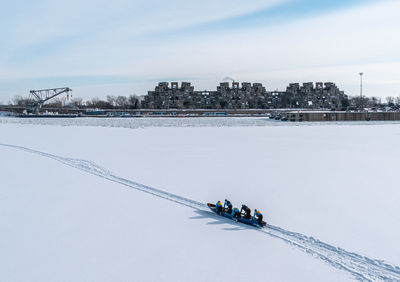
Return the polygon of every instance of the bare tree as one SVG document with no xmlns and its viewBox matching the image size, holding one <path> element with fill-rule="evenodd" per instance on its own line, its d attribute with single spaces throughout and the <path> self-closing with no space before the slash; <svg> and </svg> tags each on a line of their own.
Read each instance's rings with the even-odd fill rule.
<svg viewBox="0 0 400 282">
<path fill-rule="evenodd" d="M 72 107 L 76 107 L 79 108 L 83 106 L 83 99 L 81 98 L 73 98 L 72 100 L 71 98 L 70 104 Z"/>
<path fill-rule="evenodd" d="M 363 100 L 364 98 L 359 97 L 361 96 L 354 96 L 356 97 L 351 97 L 350 100 L 350 105 L 357 108 L 361 108 L 363 104 Z"/>
<path fill-rule="evenodd" d="M 108 101 L 105 101 L 100 99 L 96 97 L 94 98 L 93 98 L 89 101 L 86 102 L 87 107 L 91 108 L 108 109 L 112 108 L 112 107 Z"/>
<path fill-rule="evenodd" d="M 140 109 L 141 107 L 141 98 L 136 95 L 131 95 L 128 97 L 129 103 L 129 108 L 134 109 Z"/>
<path fill-rule="evenodd" d="M 377 97 L 372 97 L 369 101 L 369 106 L 376 107 L 379 103 L 379 101 Z"/>
<path fill-rule="evenodd" d="M 99 100 L 99 98 L 97 97 L 93 97 L 95 98 L 90 99 L 92 100 L 86 101 L 86 106 L 90 108 L 95 108 Z"/>
<path fill-rule="evenodd" d="M 118 96 L 115 101 L 118 108 L 125 109 L 129 107 L 129 101 L 127 97 L 123 96 Z"/>
<path fill-rule="evenodd" d="M 22 96 L 16 95 L 18 96 L 15 96 L 12 100 L 11 104 L 13 105 L 20 106 L 26 106 L 32 102 L 29 99 L 21 97 Z"/>
<path fill-rule="evenodd" d="M 62 98 L 54 98 L 52 99 L 47 103 L 43 106 L 50 108 L 60 108 L 64 107 L 65 103 L 65 97 L 64 99 Z"/>
<path fill-rule="evenodd" d="M 394 104 L 394 97 L 390 96 L 388 97 L 386 97 L 386 99 L 388 106 L 393 106 Z"/>
<path fill-rule="evenodd" d="M 116 97 L 111 95 L 107 95 L 106 98 L 108 103 L 112 108 L 116 106 L 117 104 L 117 100 L 116 102 L 117 98 Z"/>
</svg>

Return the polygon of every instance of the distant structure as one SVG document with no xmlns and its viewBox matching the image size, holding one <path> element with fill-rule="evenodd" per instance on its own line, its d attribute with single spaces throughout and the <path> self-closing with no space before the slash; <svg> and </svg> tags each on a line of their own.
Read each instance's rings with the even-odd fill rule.
<svg viewBox="0 0 400 282">
<path fill-rule="evenodd" d="M 328 109 L 340 109 L 348 106 L 348 98 L 333 82 L 318 82 L 314 85 L 312 82 L 304 83 L 301 87 L 299 83 L 291 83 L 286 89 L 286 91 L 267 91 L 265 87 L 260 83 L 238 82 L 233 81 L 231 84 L 228 82 L 221 82 L 216 91 L 195 91 L 190 82 L 182 82 L 179 88 L 178 82 L 172 82 L 171 85 L 167 82 L 161 82 L 156 86 L 154 91 L 149 91 L 142 102 L 142 108 L 153 109 L 272 109 L 283 108 Z"/>
<path fill-rule="evenodd" d="M 320 108 L 331 109 L 340 109 L 348 106 L 348 96 L 344 94 L 344 92 L 339 90 L 339 89 L 334 83 L 330 82 L 318 82 L 314 85 L 311 81 L 307 83 L 305 83 L 301 86 L 297 83 L 290 83 L 286 90 L 287 102 L 287 108 L 307 108 L 316 109 Z"/>
<path fill-rule="evenodd" d="M 43 89 L 41 90 L 30 90 L 29 101 L 30 101 L 29 106 L 29 110 L 35 114 L 38 114 L 40 110 L 44 103 L 57 96 L 63 93 L 67 93 L 69 97 L 69 93 L 73 90 L 67 87 L 64 88 Z"/>
</svg>

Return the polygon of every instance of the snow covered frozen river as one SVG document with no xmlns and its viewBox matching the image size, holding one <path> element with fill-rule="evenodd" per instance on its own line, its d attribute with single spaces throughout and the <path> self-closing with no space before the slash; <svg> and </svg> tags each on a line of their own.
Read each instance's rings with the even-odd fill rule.
<svg viewBox="0 0 400 282">
<path fill-rule="evenodd" d="M 400 124 L 400 121 L 387 122 L 389 121 L 357 122 L 312 122 L 296 123 L 271 120 L 264 117 L 204 117 L 182 118 L 164 118 L 160 117 L 144 118 L 22 118 L 5 118 L 0 118 L 0 123 L 28 124 L 47 125 L 76 126 L 91 126 L 114 127 L 133 128 L 131 129 L 150 127 L 236 127 L 283 126 L 330 125 L 378 125 L 391 123 L 394 124 Z"/>
<path fill-rule="evenodd" d="M 119 118 L 33 119 L 0 118 L 0 281 L 293 281 L 400 280 L 400 195 L 398 169 L 400 154 L 400 122 L 284 123 L 261 118 Z M 261 210 L 269 226 L 261 230 L 240 225 L 214 215 L 207 210 L 204 203 L 230 199 L 236 207 L 243 203 Z"/>
</svg>

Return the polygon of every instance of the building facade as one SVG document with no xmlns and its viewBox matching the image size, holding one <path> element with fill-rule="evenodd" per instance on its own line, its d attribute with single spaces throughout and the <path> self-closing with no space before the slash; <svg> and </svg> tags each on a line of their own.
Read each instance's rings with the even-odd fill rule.
<svg viewBox="0 0 400 282">
<path fill-rule="evenodd" d="M 142 108 L 153 109 L 275 109 L 279 108 L 340 109 L 346 105 L 348 98 L 334 83 L 328 82 L 304 83 L 301 87 L 299 83 L 292 83 L 287 87 L 286 91 L 266 91 L 266 88 L 260 83 L 253 83 L 245 82 L 241 83 L 235 82 L 231 84 L 227 82 L 221 82 L 216 91 L 195 91 L 190 82 L 182 82 L 180 86 L 178 82 L 160 82 L 154 91 L 149 91 L 142 102 Z"/>
</svg>

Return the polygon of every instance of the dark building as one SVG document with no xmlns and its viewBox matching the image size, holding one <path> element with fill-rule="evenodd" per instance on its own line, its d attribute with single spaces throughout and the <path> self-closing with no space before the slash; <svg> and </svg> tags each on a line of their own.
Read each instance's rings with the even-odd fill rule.
<svg viewBox="0 0 400 282">
<path fill-rule="evenodd" d="M 160 82 L 154 91 L 149 91 L 142 102 L 142 108 L 155 109 L 261 109 L 292 108 L 301 108 L 314 109 L 318 108 L 333 109 L 339 109 L 348 104 L 348 98 L 334 83 L 328 82 L 324 83 L 318 82 L 314 85 L 312 82 L 304 83 L 301 87 L 299 83 L 292 83 L 287 87 L 286 91 L 266 91 L 266 88 L 260 83 L 254 83 L 244 82 L 240 84 L 234 81 L 231 85 L 227 82 L 221 82 L 216 91 L 195 91 L 193 86 L 188 82 L 182 82 L 180 88 L 178 82 L 172 82 L 170 86 L 168 82 Z"/>
<path fill-rule="evenodd" d="M 301 87 L 299 83 L 293 83 L 288 86 L 286 90 L 288 104 L 287 105 L 288 108 L 305 108 L 316 109 L 320 108 L 331 109 L 340 109 L 347 104 L 348 96 L 344 94 L 344 92 L 339 90 L 339 89 L 334 83 L 330 82 L 318 82 L 314 85 L 312 82 L 306 82 Z"/>
</svg>

